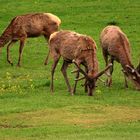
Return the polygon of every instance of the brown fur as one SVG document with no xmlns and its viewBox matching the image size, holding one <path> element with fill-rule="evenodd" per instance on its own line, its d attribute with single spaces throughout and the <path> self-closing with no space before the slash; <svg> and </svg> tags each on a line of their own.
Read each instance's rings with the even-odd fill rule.
<svg viewBox="0 0 140 140">
<path fill-rule="evenodd" d="M 96 74 L 97 76 L 98 70 L 98 63 L 96 55 L 96 45 L 92 38 L 85 35 L 83 35 L 70 31 L 58 31 L 60 32 L 53 33 L 50 37 L 49 44 L 50 52 L 54 61 L 53 65 L 52 66 L 52 72 L 51 87 L 51 91 L 53 91 L 53 77 L 55 69 L 60 57 L 62 56 L 64 60 L 63 66 L 62 66 L 61 70 L 63 74 L 68 87 L 68 90 L 73 94 L 75 91 L 76 86 L 72 92 L 67 76 L 66 71 L 66 70 L 70 62 L 71 64 L 73 59 L 75 62 L 79 67 L 81 63 L 82 64 L 86 67 L 87 74 L 89 79 L 85 82 L 87 82 L 88 91 L 88 95 L 92 95 L 93 90 L 95 89 L 95 85 L 96 79 L 93 79 Z M 78 79 L 79 75 L 79 73 L 77 76 Z"/>
<path fill-rule="evenodd" d="M 106 26 L 101 33 L 100 38 L 100 43 L 102 48 L 103 54 L 106 64 L 107 66 L 108 62 L 108 56 L 110 56 L 110 60 L 109 60 L 112 64 L 114 60 L 115 60 L 121 64 L 122 65 L 125 76 L 126 76 L 133 82 L 137 89 L 140 89 L 140 78 L 138 74 L 137 75 L 137 70 L 135 69 L 134 68 L 131 61 L 130 44 L 126 35 L 122 32 L 120 28 L 116 26 Z M 112 82 L 112 80 L 111 76 L 113 72 L 113 65 L 112 68 L 111 67 L 108 74 L 109 76 L 109 78 L 106 85 L 111 86 Z M 126 79 L 125 80 L 125 86 L 128 87 Z"/>
<path fill-rule="evenodd" d="M 11 64 L 13 64 L 11 60 L 10 59 L 10 48 L 16 41 L 20 40 L 19 58 L 18 65 L 19 67 L 21 64 L 21 60 L 22 52 L 23 46 L 24 48 L 25 39 L 29 37 L 37 37 L 41 35 L 42 35 L 47 39 L 49 39 L 50 35 L 51 34 L 56 31 L 57 31 L 59 26 L 61 22 L 61 21 L 59 18 L 52 14 L 48 13 L 36 13 L 34 14 L 29 14 L 18 16 L 14 18 L 13 19 L 9 25 L 5 30 L 1 36 L 0 39 L 0 48 L 2 47 L 9 42 L 10 42 L 7 47 L 7 61 Z"/>
</svg>

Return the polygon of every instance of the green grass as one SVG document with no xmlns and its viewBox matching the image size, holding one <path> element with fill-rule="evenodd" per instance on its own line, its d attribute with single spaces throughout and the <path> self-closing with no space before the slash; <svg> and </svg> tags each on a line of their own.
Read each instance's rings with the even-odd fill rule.
<svg viewBox="0 0 140 140">
<path fill-rule="evenodd" d="M 62 59 L 59 63 L 55 73 L 55 79 L 54 84 L 55 88 L 54 95 L 51 95 L 50 90 L 50 74 L 52 61 L 51 58 L 47 66 L 43 65 L 46 55 L 48 51 L 47 44 L 43 37 L 38 37 L 40 38 L 28 39 L 25 46 L 23 54 L 22 67 L 17 69 L 16 65 L 18 58 L 18 49 L 19 44 L 17 42 L 11 50 L 11 54 L 14 64 L 13 68 L 6 62 L 6 47 L 2 49 L 2 53 L 0 56 L 0 140 L 69 140 L 73 139 L 80 140 L 138 140 L 140 136 L 140 96 L 139 91 L 136 91 L 129 81 L 129 89 L 124 89 L 124 83 L 123 74 L 120 72 L 121 68 L 119 64 L 115 63 L 115 69 L 113 75 L 113 86 L 110 88 L 105 87 L 103 83 L 99 82 L 93 97 L 88 97 L 81 86 L 82 82 L 78 84 L 76 95 L 72 96 L 67 92 L 67 88 L 60 70 L 62 63 Z M 5 0 L 0 0 L 0 34 L 4 30 L 14 16 L 32 12 L 50 12 L 56 14 L 61 18 L 62 22 L 61 28 L 75 31 L 92 36 L 98 45 L 97 53 L 100 69 L 104 68 L 104 62 L 99 44 L 99 36 L 102 29 L 107 25 L 111 23 L 120 26 L 127 35 L 130 41 L 132 48 L 132 60 L 135 66 L 137 65 L 140 54 L 139 47 L 140 41 L 139 37 L 140 33 L 140 18 L 140 1 L 136 0 L 103 0 L 77 0 L 28 0 Z M 68 72 L 71 84 L 74 85 L 74 75 L 69 72 L 75 68 L 70 65 Z M 103 76 L 104 80 L 107 77 Z"/>
</svg>

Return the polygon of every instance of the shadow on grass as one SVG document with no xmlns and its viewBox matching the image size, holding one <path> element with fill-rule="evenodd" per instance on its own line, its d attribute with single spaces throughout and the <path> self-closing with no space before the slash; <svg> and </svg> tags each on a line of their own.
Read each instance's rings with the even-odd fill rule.
<svg viewBox="0 0 140 140">
<path fill-rule="evenodd" d="M 120 24 L 116 21 L 111 21 L 106 24 L 108 25 L 114 25 L 118 26 Z"/>
</svg>

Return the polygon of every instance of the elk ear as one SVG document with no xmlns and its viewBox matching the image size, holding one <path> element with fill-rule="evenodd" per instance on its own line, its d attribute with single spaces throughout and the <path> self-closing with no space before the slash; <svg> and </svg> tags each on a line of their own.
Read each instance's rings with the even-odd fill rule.
<svg viewBox="0 0 140 140">
<path fill-rule="evenodd" d="M 135 69 L 128 65 L 125 66 L 127 69 L 128 70 L 133 73 L 135 73 Z"/>
<path fill-rule="evenodd" d="M 111 62 L 106 68 L 97 74 L 95 75 L 93 79 L 96 79 L 102 75 L 111 67 L 112 67 L 113 64 Z"/>
</svg>

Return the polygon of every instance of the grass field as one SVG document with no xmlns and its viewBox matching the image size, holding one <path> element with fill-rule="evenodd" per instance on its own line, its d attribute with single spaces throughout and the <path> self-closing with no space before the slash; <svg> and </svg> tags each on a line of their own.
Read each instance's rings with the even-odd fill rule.
<svg viewBox="0 0 140 140">
<path fill-rule="evenodd" d="M 47 66 L 43 65 L 46 55 L 48 51 L 47 44 L 43 37 L 28 39 L 25 46 L 23 54 L 22 67 L 17 69 L 16 65 L 18 58 L 18 42 L 11 50 L 11 55 L 14 63 L 13 67 L 8 64 L 6 60 L 6 47 L 2 49 L 2 53 L 0 56 L 0 140 L 80 140 L 138 140 L 140 137 L 140 92 L 135 90 L 129 81 L 129 88 L 125 90 L 123 75 L 120 71 L 121 69 L 120 65 L 116 63 L 113 75 L 113 86 L 110 88 L 105 87 L 102 83 L 99 82 L 93 97 L 88 97 L 81 86 L 81 83 L 78 84 L 76 95 L 72 96 L 67 92 L 67 88 L 60 70 L 62 63 L 62 59 L 59 63 L 55 73 L 55 80 L 54 84 L 55 88 L 54 96 L 50 94 L 50 73 L 52 61 L 51 58 Z M 62 22 L 61 28 L 75 31 L 92 36 L 96 42 L 98 47 L 97 53 L 100 69 L 104 67 L 104 62 L 99 44 L 99 36 L 102 29 L 109 23 L 117 23 L 127 35 L 130 41 L 132 48 L 132 60 L 134 65 L 137 65 L 140 54 L 140 17 L 140 0 L 76 0 L 12 0 L 0 0 L 0 35 L 14 16 L 32 12 L 50 12 L 55 14 L 61 18 Z M 74 75 L 69 72 L 75 68 L 71 65 L 68 72 L 69 77 L 72 85 L 74 82 Z M 107 77 L 103 76 L 104 80 Z"/>
</svg>

